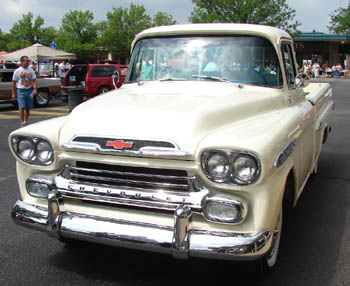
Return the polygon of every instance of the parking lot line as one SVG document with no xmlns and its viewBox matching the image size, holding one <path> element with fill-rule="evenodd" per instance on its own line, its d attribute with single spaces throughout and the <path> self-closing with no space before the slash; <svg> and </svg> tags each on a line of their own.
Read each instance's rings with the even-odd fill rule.
<svg viewBox="0 0 350 286">
<path fill-rule="evenodd" d="M 31 114 L 42 115 L 49 115 L 56 116 L 65 115 L 68 113 L 62 112 L 51 112 L 39 111 L 33 110 L 29 113 Z"/>
<path fill-rule="evenodd" d="M 15 115 L 10 115 L 0 114 L 0 119 L 14 119 L 18 118 L 18 114 L 17 116 Z"/>
<path fill-rule="evenodd" d="M 67 111 L 68 113 L 69 109 L 68 107 L 48 107 L 50 108 L 46 108 L 46 110 L 52 110 L 63 111 Z"/>
</svg>

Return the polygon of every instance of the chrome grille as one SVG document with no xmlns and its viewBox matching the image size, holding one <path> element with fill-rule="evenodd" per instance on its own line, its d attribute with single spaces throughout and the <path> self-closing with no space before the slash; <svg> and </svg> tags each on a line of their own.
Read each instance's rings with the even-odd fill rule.
<svg viewBox="0 0 350 286">
<path fill-rule="evenodd" d="M 128 189 L 149 191 L 153 190 L 157 191 L 158 190 L 180 192 L 188 192 L 192 190 L 193 184 L 195 177 L 188 176 L 186 171 L 180 170 L 163 169 L 139 167 L 124 166 L 85 162 L 76 162 L 76 166 L 66 166 L 62 176 L 74 182 L 85 184 L 89 184 Z"/>
</svg>

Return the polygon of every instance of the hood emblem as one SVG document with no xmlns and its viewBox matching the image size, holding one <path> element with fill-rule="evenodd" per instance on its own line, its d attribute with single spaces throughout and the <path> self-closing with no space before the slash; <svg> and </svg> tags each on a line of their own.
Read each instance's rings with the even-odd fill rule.
<svg viewBox="0 0 350 286">
<path fill-rule="evenodd" d="M 125 142 L 122 140 L 117 140 L 113 141 L 107 141 L 105 146 L 108 147 L 114 147 L 112 148 L 120 150 L 128 148 L 132 148 L 133 144 L 133 142 Z"/>
</svg>

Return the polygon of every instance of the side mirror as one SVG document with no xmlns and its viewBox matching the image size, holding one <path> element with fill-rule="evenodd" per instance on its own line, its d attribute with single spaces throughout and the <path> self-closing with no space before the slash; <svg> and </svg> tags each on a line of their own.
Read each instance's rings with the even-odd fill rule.
<svg viewBox="0 0 350 286">
<path fill-rule="evenodd" d="M 309 85 L 310 81 L 310 79 L 308 75 L 304 73 L 299 73 L 296 77 L 296 82 L 295 82 L 297 87 L 307 87 Z"/>
<path fill-rule="evenodd" d="M 117 70 L 115 70 L 112 76 L 112 81 L 115 89 L 117 89 L 117 84 L 119 81 L 119 74 Z"/>
</svg>

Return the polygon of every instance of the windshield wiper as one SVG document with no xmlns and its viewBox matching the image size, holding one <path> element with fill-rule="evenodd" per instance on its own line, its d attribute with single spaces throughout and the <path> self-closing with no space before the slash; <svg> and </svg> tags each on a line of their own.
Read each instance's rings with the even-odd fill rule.
<svg viewBox="0 0 350 286">
<path fill-rule="evenodd" d="M 187 79 L 185 78 L 164 78 L 160 79 L 160 81 L 187 81 Z"/>
<path fill-rule="evenodd" d="M 237 83 L 229 80 L 225 78 L 211 76 L 203 75 L 192 75 L 193 78 L 198 78 L 211 80 L 216 81 L 224 82 L 237 85 L 240 89 L 243 88 L 244 85 L 241 83 Z"/>
<path fill-rule="evenodd" d="M 198 78 L 212 80 L 216 81 L 227 82 L 231 83 L 228 79 L 219 77 L 212 76 L 202 75 L 192 75 L 193 78 Z"/>
</svg>

